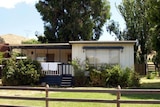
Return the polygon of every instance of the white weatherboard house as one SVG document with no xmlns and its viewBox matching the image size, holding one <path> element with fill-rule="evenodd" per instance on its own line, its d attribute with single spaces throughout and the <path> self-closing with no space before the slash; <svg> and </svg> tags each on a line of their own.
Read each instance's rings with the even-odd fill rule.
<svg viewBox="0 0 160 107">
<path fill-rule="evenodd" d="M 73 70 L 71 66 L 68 62 L 75 59 L 78 59 L 83 62 L 87 59 L 88 60 L 90 64 L 98 65 L 103 64 L 119 64 L 122 68 L 129 67 L 134 68 L 134 46 L 136 42 L 137 41 L 69 41 L 69 43 L 60 43 L 40 44 L 32 44 L 10 45 L 10 49 L 12 50 L 17 49 L 21 49 L 21 53 L 25 54 L 26 56 L 39 61 L 41 62 L 43 73 L 46 75 L 47 79 L 50 77 L 50 78 L 54 79 L 50 84 L 62 85 L 63 77 L 66 76 L 71 75 L 69 76 L 74 76 L 74 74 Z M 50 81 L 51 79 L 48 80 L 45 81 Z"/>
<path fill-rule="evenodd" d="M 77 58 L 82 60 L 82 61 L 86 60 L 86 58 L 88 59 L 90 63 L 95 65 L 98 64 L 118 64 L 122 67 L 134 67 L 134 47 L 135 41 L 72 41 L 68 42 L 72 45 L 72 59 L 73 59 Z"/>
</svg>

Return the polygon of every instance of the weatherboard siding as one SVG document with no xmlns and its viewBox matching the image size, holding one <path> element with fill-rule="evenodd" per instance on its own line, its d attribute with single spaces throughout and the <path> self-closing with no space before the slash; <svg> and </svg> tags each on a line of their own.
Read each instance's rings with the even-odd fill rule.
<svg viewBox="0 0 160 107">
<path fill-rule="evenodd" d="M 110 47 L 123 47 L 123 49 L 117 49 L 119 52 L 119 62 L 120 66 L 124 67 L 122 68 L 129 67 L 134 67 L 134 45 L 132 44 L 127 44 L 129 43 L 125 44 L 126 43 L 122 44 L 78 44 L 74 43 L 73 45 L 72 43 L 72 60 L 77 59 L 79 59 L 81 62 L 82 64 L 86 59 L 86 54 L 85 50 L 86 51 L 83 47 L 88 46 L 103 47 L 101 46 L 105 47 L 103 46 Z M 100 52 L 102 51 L 97 49 L 96 51 L 98 52 L 96 53 L 102 57 L 107 57 L 106 58 L 108 57 L 109 59 L 109 54 L 105 54 L 107 55 L 105 56 L 104 53 Z M 109 64 L 110 63 L 107 59 L 106 62 L 107 63 Z M 104 62 L 104 60 L 101 61 Z M 102 59 L 104 58 L 100 58 Z"/>
</svg>

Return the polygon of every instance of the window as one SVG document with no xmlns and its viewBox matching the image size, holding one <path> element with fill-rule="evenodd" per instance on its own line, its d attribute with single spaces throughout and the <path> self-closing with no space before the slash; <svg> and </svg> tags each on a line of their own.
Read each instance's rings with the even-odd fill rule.
<svg viewBox="0 0 160 107">
<path fill-rule="evenodd" d="M 101 64 L 105 64 L 103 63 L 110 64 L 119 64 L 120 62 L 120 50 L 118 49 L 86 49 L 86 57 L 88 60 L 90 64 L 95 64 L 93 65 Z"/>
<path fill-rule="evenodd" d="M 95 50 L 86 50 L 86 58 L 89 62 L 91 64 L 96 64 L 97 61 L 95 60 L 97 60 L 96 55 L 96 54 Z"/>
<path fill-rule="evenodd" d="M 37 54 L 36 57 L 37 55 L 36 60 L 40 62 L 45 62 L 46 61 L 46 57 L 45 54 Z"/>
<path fill-rule="evenodd" d="M 120 62 L 120 50 L 109 50 L 109 64 L 119 64 Z"/>
</svg>

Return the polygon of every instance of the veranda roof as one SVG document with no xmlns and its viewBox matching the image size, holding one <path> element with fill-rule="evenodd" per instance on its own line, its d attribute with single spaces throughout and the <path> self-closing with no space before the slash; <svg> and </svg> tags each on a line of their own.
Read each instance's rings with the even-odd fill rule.
<svg viewBox="0 0 160 107">
<path fill-rule="evenodd" d="M 52 43 L 48 44 L 13 44 L 9 45 L 10 48 L 15 49 L 15 48 L 18 49 L 71 49 L 71 45 L 68 43 Z"/>
</svg>

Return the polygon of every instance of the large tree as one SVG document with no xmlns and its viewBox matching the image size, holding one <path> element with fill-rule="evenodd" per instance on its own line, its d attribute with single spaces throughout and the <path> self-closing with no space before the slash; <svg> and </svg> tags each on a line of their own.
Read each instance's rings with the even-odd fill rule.
<svg viewBox="0 0 160 107">
<path fill-rule="evenodd" d="M 156 51 L 156 56 L 154 58 L 155 65 L 159 68 L 160 68 L 159 63 L 160 65 L 160 0 L 149 0 L 148 2 L 149 6 L 149 10 L 147 15 L 148 15 L 149 22 L 150 21 L 153 25 L 153 27 L 151 29 L 153 35 L 152 38 L 153 49 Z M 160 69 L 159 70 L 160 72 Z"/>
<path fill-rule="evenodd" d="M 39 1 L 36 5 L 36 7 L 38 11 L 41 15 L 44 22 L 44 37 L 40 36 L 39 39 L 44 41 L 42 42 L 50 42 L 48 43 L 55 42 L 67 42 L 73 40 L 98 40 L 102 32 L 102 27 L 106 21 L 110 16 L 110 6 L 108 1 L 106 0 L 39 0 Z"/>
<path fill-rule="evenodd" d="M 139 59 L 137 61 L 136 59 L 134 60 L 138 63 L 146 63 L 147 57 L 148 52 L 149 54 L 150 42 L 150 32 L 151 24 L 148 20 L 147 11 L 148 11 L 148 7 L 147 0 L 122 0 L 122 2 L 118 7 L 119 10 L 126 23 L 126 26 L 125 35 L 122 37 L 126 40 L 137 40 L 139 44 L 136 46 L 135 47 L 135 56 L 138 56 Z M 138 48 L 139 46 L 140 48 L 140 49 Z"/>
</svg>

